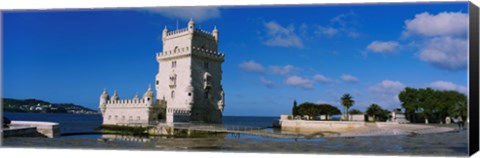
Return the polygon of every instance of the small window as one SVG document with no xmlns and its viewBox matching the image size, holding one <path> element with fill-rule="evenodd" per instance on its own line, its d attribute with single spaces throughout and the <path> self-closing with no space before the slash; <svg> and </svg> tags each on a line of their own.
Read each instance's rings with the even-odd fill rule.
<svg viewBox="0 0 480 158">
<path fill-rule="evenodd" d="M 188 93 L 188 96 L 191 96 L 191 93 Z"/>
<path fill-rule="evenodd" d="M 122 120 L 125 120 L 125 116 L 122 116 Z"/>
<path fill-rule="evenodd" d="M 175 96 L 175 92 L 173 90 L 171 93 L 171 98 L 173 99 Z"/>
<path fill-rule="evenodd" d="M 158 79 L 157 81 L 156 79 L 156 85 L 160 84 L 159 83 Z"/>
<path fill-rule="evenodd" d="M 175 68 L 176 66 L 176 61 L 172 61 L 172 68 Z"/>
<path fill-rule="evenodd" d="M 208 100 L 208 92 L 205 92 L 204 96 L 206 100 L 207 98 Z"/>
<path fill-rule="evenodd" d="M 147 97 L 147 101 L 150 101 L 150 99 L 151 98 Z"/>
<path fill-rule="evenodd" d="M 139 116 L 137 116 L 137 120 L 140 120 L 142 118 Z"/>
<path fill-rule="evenodd" d="M 111 115 L 109 115 L 108 118 L 108 120 L 111 120 Z"/>
</svg>

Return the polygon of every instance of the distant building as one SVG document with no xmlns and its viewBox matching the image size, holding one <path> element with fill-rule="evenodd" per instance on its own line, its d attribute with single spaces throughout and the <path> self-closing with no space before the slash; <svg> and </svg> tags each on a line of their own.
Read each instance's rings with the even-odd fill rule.
<svg viewBox="0 0 480 158">
<path fill-rule="evenodd" d="M 163 31 L 162 37 L 163 45 L 163 52 L 156 53 L 156 58 L 159 63 L 159 71 L 156 76 L 155 87 L 157 94 L 155 97 L 150 87 L 149 88 L 142 99 L 135 97 L 134 99 L 120 100 L 116 92 L 110 99 L 105 89 L 100 98 L 100 107 L 103 117 L 103 124 L 148 123 L 159 121 L 165 121 L 166 123 L 183 122 L 192 122 L 221 123 L 225 102 L 225 94 L 221 83 L 222 77 L 222 68 L 221 66 L 224 61 L 224 54 L 218 52 L 219 32 L 215 27 L 212 32 L 196 29 L 193 20 L 189 20 L 188 27 L 169 32 L 167 26 Z"/>
<path fill-rule="evenodd" d="M 389 120 L 390 122 L 405 123 L 409 123 L 409 122 L 406 118 L 404 113 L 401 112 L 401 109 L 394 109 L 390 114 L 389 116 L 390 120 Z"/>
</svg>

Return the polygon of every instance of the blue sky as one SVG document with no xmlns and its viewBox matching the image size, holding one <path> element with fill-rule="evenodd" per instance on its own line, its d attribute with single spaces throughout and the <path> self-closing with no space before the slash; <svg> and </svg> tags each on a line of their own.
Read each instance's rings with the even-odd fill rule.
<svg viewBox="0 0 480 158">
<path fill-rule="evenodd" d="M 352 108 L 365 110 L 372 102 L 390 110 L 401 106 L 396 96 L 406 86 L 418 88 L 429 87 L 442 90 L 454 90 L 467 93 L 468 2 L 455 3 L 381 4 L 357 5 L 268 6 L 168 8 L 117 9 L 54 10 L 42 11 L 13 11 L 3 12 L 3 97 L 24 99 L 35 98 L 55 102 L 80 104 L 97 110 L 99 97 L 104 87 L 111 93 L 116 89 L 121 98 L 132 98 L 136 93 L 143 94 L 149 85 L 154 83 L 158 67 L 155 57 L 156 52 L 162 51 L 161 33 L 165 25 L 172 29 L 185 27 L 188 19 L 193 18 L 200 29 L 211 30 L 216 25 L 220 33 L 219 50 L 226 54 L 223 70 L 223 84 L 226 96 L 226 105 L 224 115 L 257 116 L 273 116 L 290 113 L 294 98 L 299 102 L 329 103 L 342 109 L 339 99 L 344 93 L 350 93 L 356 102 Z"/>
</svg>

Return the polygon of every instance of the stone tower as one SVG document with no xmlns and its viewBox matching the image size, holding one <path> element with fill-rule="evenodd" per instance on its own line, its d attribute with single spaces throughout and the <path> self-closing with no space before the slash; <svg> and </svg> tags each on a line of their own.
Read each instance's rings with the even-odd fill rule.
<svg viewBox="0 0 480 158">
<path fill-rule="evenodd" d="M 193 20 L 189 20 L 187 28 L 185 28 L 169 32 L 167 26 L 163 31 L 162 39 L 163 43 L 163 52 L 157 53 L 156 57 L 159 64 L 159 71 L 156 77 L 155 87 L 157 91 L 157 100 L 164 105 L 166 112 L 166 123 L 181 122 L 194 122 L 217 123 L 222 122 L 222 115 L 225 102 L 225 97 L 221 82 L 222 78 L 222 71 L 221 66 L 224 61 L 224 54 L 218 52 L 219 32 L 216 28 L 211 32 L 206 31 L 195 28 L 195 24 Z"/>
</svg>

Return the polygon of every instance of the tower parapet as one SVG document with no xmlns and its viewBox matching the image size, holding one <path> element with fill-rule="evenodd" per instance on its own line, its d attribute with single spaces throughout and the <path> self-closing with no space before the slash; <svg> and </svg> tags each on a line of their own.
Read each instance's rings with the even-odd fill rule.
<svg viewBox="0 0 480 158">
<path fill-rule="evenodd" d="M 174 50 L 169 50 L 157 53 L 156 56 L 157 56 L 157 60 L 163 60 L 176 58 L 181 57 L 190 56 L 194 56 L 207 58 L 219 61 L 223 61 L 225 56 L 225 54 L 223 53 L 207 49 L 193 46 L 190 50 L 190 47 L 178 48 Z"/>
</svg>

